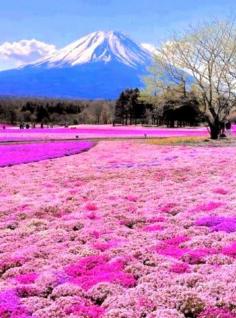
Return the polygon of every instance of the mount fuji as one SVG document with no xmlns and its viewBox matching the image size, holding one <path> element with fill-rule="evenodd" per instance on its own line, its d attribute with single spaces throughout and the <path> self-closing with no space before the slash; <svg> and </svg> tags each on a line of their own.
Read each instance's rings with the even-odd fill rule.
<svg viewBox="0 0 236 318">
<path fill-rule="evenodd" d="M 99 31 L 87 35 L 63 48 L 51 55 L 41 59 L 34 63 L 12 70 L 4 71 L 0 72 L 0 95 L 22 96 L 53 97 L 93 99 L 113 99 L 117 98 L 122 90 L 128 88 L 143 87 L 142 77 L 147 73 L 147 67 L 152 63 L 153 57 L 150 51 L 137 44 L 124 34 L 111 31 L 107 32 Z"/>
</svg>

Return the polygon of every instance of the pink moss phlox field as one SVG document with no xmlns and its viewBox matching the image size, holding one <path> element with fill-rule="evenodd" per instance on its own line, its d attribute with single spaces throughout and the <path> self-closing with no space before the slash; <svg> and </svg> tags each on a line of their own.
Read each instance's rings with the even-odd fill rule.
<svg viewBox="0 0 236 318">
<path fill-rule="evenodd" d="M 0 129 L 0 141 L 16 141 L 25 140 L 23 141 L 32 140 L 64 139 L 81 138 L 79 139 L 96 138 L 104 138 L 135 137 L 153 136 L 159 137 L 182 136 L 207 136 L 208 132 L 206 128 L 202 127 L 193 129 L 185 129 L 151 128 L 147 128 L 138 126 L 128 127 L 115 127 L 111 125 L 81 125 L 77 127 L 66 128 L 60 127 L 48 128 L 20 129 L 17 127 L 6 127 L 6 129 Z M 235 132 L 235 128 L 233 128 L 233 132 Z"/>
<path fill-rule="evenodd" d="M 83 151 L 89 150 L 95 143 L 89 142 L 84 141 L 82 142 L 70 142 L 36 143 L 11 145 L 9 144 L 0 145 L 0 154 L 1 152 L 0 161 L 0 167 L 3 167 L 18 164 L 34 162 L 42 160 L 51 159 L 70 155 L 77 154 Z"/>
<path fill-rule="evenodd" d="M 21 165 L 8 166 L 0 168 L 0 317 L 15 318 L 169 318 L 234 318 L 236 313 L 235 281 L 236 273 L 236 195 L 236 159 L 234 147 L 186 146 L 159 146 L 132 140 L 126 141 L 100 141 L 88 151 L 73 155 Z M 55 149 L 48 145 L 48 151 Z"/>
</svg>

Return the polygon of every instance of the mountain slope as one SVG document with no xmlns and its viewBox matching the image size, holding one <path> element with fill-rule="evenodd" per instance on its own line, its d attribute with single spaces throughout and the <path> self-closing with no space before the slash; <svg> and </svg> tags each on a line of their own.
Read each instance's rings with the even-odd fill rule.
<svg viewBox="0 0 236 318">
<path fill-rule="evenodd" d="M 95 99 L 113 99 L 117 98 L 122 90 L 129 87 L 143 87 L 143 84 L 140 76 L 145 74 L 132 69 L 122 64 L 107 64 L 95 63 L 92 65 L 88 63 L 75 67 L 44 69 L 46 68 L 26 68 L 21 70 L 7 71 L 0 73 L 0 95 L 23 96 L 35 96 L 58 97 L 72 98 Z"/>
<path fill-rule="evenodd" d="M 69 45 L 50 56 L 40 60 L 35 63 L 18 69 L 0 72 L 0 95 L 31 96 L 63 97 L 70 98 L 97 99 L 116 99 L 124 88 L 138 87 L 142 87 L 143 85 L 141 77 L 147 73 L 147 66 L 151 63 L 152 59 L 151 54 L 124 35 L 118 32 L 103 32 L 99 31 L 88 35 Z"/>
</svg>

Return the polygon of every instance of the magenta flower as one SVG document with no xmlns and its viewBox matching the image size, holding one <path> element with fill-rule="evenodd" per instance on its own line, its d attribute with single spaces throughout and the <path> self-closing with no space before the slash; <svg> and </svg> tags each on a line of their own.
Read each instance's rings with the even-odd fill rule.
<svg viewBox="0 0 236 318">
<path fill-rule="evenodd" d="M 71 306 L 66 310 L 66 314 L 70 315 L 71 314 L 75 315 L 81 318 L 101 318 L 105 312 L 105 310 L 104 309 L 100 307 L 95 305 L 87 304 L 84 302 L 85 303 L 76 304 Z"/>
<path fill-rule="evenodd" d="M 71 277 L 70 281 L 82 287 L 83 289 L 88 290 L 93 286 L 101 282 L 109 282 L 121 285 L 128 288 L 134 286 L 136 282 L 135 278 L 130 274 L 123 272 L 125 263 L 122 259 L 108 261 L 107 257 L 103 256 L 95 255 L 97 256 L 90 256 L 80 260 L 78 263 L 68 266 L 65 270 L 67 274 Z"/>
<path fill-rule="evenodd" d="M 187 248 L 181 248 L 177 246 L 171 245 L 164 245 L 162 246 L 158 246 L 156 250 L 159 254 L 173 257 L 177 259 L 179 259 L 189 251 L 189 249 Z"/>
<path fill-rule="evenodd" d="M 233 243 L 228 246 L 227 246 L 222 249 L 222 253 L 226 255 L 231 257 L 236 258 L 236 242 L 233 242 Z"/>
<path fill-rule="evenodd" d="M 29 273 L 27 274 L 23 274 L 15 276 L 15 279 L 20 283 L 25 284 L 29 284 L 34 283 L 38 276 L 38 274 L 34 273 Z"/>
<path fill-rule="evenodd" d="M 229 310 L 224 308 L 210 307 L 206 309 L 197 317 L 200 318 L 236 318 L 236 314 L 233 313 Z"/>
</svg>

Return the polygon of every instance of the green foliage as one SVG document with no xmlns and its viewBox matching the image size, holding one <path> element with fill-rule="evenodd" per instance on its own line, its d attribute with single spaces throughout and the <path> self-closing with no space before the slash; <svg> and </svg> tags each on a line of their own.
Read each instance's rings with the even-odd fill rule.
<svg viewBox="0 0 236 318">
<path fill-rule="evenodd" d="M 196 126 L 200 123 L 204 121 L 197 96 L 192 89 L 187 91 L 185 84 L 186 83 L 182 83 L 178 85 L 170 85 L 166 87 L 163 86 L 156 95 L 149 95 L 148 90 L 143 91 L 141 94 L 141 100 L 152 105 L 152 111 L 150 115 L 146 111 L 146 116 L 152 119 L 152 124 L 161 125 L 166 125 L 170 127 L 181 126 Z"/>
<path fill-rule="evenodd" d="M 127 89 L 123 91 L 120 95 L 120 96 L 116 102 L 115 109 L 115 122 L 118 123 L 127 125 L 130 124 L 136 124 L 144 121 L 145 114 L 146 110 L 151 108 L 152 106 L 150 104 L 146 103 L 140 99 L 140 93 L 139 89 L 135 88 L 137 89 Z"/>
<path fill-rule="evenodd" d="M 180 304 L 179 308 L 178 308 L 181 313 L 183 313 L 186 318 L 197 318 L 199 314 L 203 311 L 205 305 L 204 304 L 202 300 L 197 297 L 192 296 L 187 298 Z"/>
</svg>

